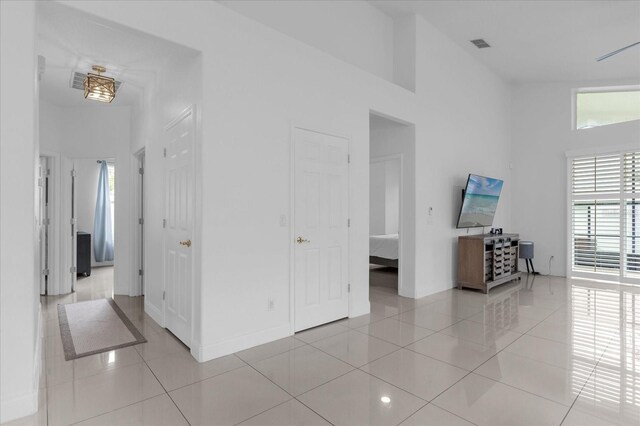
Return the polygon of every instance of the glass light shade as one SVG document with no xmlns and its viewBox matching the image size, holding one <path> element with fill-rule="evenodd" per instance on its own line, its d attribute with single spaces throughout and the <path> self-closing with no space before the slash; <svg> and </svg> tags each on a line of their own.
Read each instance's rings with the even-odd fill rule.
<svg viewBox="0 0 640 426">
<path fill-rule="evenodd" d="M 102 102 L 109 103 L 115 98 L 115 79 L 91 73 L 88 73 L 84 85 L 84 94 L 85 98 Z"/>
</svg>

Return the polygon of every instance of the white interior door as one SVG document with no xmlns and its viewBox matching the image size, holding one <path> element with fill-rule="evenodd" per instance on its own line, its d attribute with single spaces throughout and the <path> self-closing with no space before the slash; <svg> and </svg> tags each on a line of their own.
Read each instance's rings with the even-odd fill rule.
<svg viewBox="0 0 640 426">
<path fill-rule="evenodd" d="M 194 223 L 193 155 L 194 143 L 194 126 L 193 111 L 189 110 L 167 128 L 167 135 L 165 181 L 166 188 L 165 268 L 165 322 L 168 329 L 189 347 L 191 343 L 192 309 L 192 234 Z"/>
<path fill-rule="evenodd" d="M 294 141 L 294 240 L 294 275 L 295 283 L 294 330 L 299 331 L 348 316 L 348 140 L 342 138 L 302 129 L 295 128 L 293 133 Z"/>
<path fill-rule="evenodd" d="M 77 189 L 76 176 L 75 161 L 72 165 L 72 168 L 70 172 L 71 177 L 70 198 L 71 203 L 70 205 L 71 219 L 70 217 L 71 243 L 70 261 L 71 291 L 75 291 L 77 280 Z"/>
<path fill-rule="evenodd" d="M 47 184 L 46 180 L 47 168 L 47 161 L 45 157 L 40 157 L 40 160 L 38 172 L 38 216 L 37 220 L 39 231 L 39 243 L 40 287 L 40 294 L 45 296 L 48 271 L 47 256 L 48 252 L 47 235 Z"/>
</svg>

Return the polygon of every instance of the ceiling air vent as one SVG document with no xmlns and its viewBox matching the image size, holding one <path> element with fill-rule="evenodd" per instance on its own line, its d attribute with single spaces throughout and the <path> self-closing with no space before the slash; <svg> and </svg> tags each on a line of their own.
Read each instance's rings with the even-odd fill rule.
<svg viewBox="0 0 640 426">
<path fill-rule="evenodd" d="M 491 46 L 483 39 L 474 39 L 476 40 L 471 40 L 470 42 L 480 49 L 484 48 L 488 48 Z"/>
<path fill-rule="evenodd" d="M 88 74 L 74 71 L 71 76 L 70 87 L 75 89 L 84 90 L 84 82 Z M 115 88 L 116 94 L 123 82 L 120 81 L 115 81 Z"/>
</svg>

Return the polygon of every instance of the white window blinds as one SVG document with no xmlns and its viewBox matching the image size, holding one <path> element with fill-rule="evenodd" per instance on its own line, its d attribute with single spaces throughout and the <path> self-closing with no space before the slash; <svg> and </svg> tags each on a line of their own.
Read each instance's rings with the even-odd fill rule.
<svg viewBox="0 0 640 426">
<path fill-rule="evenodd" d="M 574 158 L 570 164 L 570 183 L 571 227 L 570 232 L 572 273 L 576 276 L 624 281 L 628 278 L 640 278 L 640 151 Z"/>
<path fill-rule="evenodd" d="M 624 251 L 626 258 L 624 274 L 628 276 L 640 278 L 640 151 L 625 153 L 623 162 L 624 166 L 623 171 L 623 185 L 624 221 L 625 225 L 624 240 Z"/>
<path fill-rule="evenodd" d="M 605 155 L 603 156 L 595 157 L 577 158 L 573 160 L 572 187 L 573 194 L 606 193 L 616 193 L 620 191 L 620 155 Z"/>
</svg>

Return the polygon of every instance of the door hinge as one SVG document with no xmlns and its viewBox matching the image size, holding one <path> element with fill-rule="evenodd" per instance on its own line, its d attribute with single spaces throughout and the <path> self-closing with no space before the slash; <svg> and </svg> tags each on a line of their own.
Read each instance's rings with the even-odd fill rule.
<svg viewBox="0 0 640 426">
<path fill-rule="evenodd" d="M 50 225 L 51 222 L 49 218 L 47 218 L 44 223 L 46 225 Z"/>
<path fill-rule="evenodd" d="M 163 302 L 165 300 L 166 296 L 166 291 L 163 291 L 163 297 L 162 295 Z"/>
<path fill-rule="evenodd" d="M 142 175 L 144 174 L 144 168 L 140 167 L 139 170 L 139 174 Z"/>
<path fill-rule="evenodd" d="M 139 276 L 143 276 L 143 271 L 144 270 L 140 269 L 139 269 L 138 273 L 139 271 Z"/>
<path fill-rule="evenodd" d="M 38 186 L 41 187 L 43 186 L 43 180 L 42 178 L 38 178 Z"/>
<path fill-rule="evenodd" d="M 76 172 L 74 168 L 73 170 L 71 170 L 70 174 L 73 178 L 74 177 L 76 176 Z"/>
<path fill-rule="evenodd" d="M 167 154 L 167 149 L 165 148 L 163 148 L 163 157 L 166 158 Z"/>
<path fill-rule="evenodd" d="M 349 228 L 351 223 L 350 219 L 350 217 L 347 222 L 348 222 L 348 226 Z"/>
<path fill-rule="evenodd" d="M 351 291 L 351 286 L 349 282 L 348 284 L 348 293 L 352 292 Z"/>
<path fill-rule="evenodd" d="M 71 218 L 70 220 L 70 224 L 73 225 L 74 225 L 78 222 L 77 221 L 75 218 Z"/>
<path fill-rule="evenodd" d="M 347 156 L 347 163 L 350 164 L 351 162 L 351 158 L 349 153 Z"/>
<path fill-rule="evenodd" d="M 43 269 L 42 271 L 42 275 L 47 276 L 48 276 L 50 272 L 49 273 L 49 269 Z"/>
<path fill-rule="evenodd" d="M 139 225 L 143 225 L 144 224 L 144 220 L 143 218 L 139 218 L 139 222 L 138 220 Z"/>
<path fill-rule="evenodd" d="M 73 266 L 71 267 L 70 268 L 70 273 L 76 273 L 77 271 L 77 267 Z"/>
<path fill-rule="evenodd" d="M 50 169 L 47 169 L 46 172 L 46 176 L 50 176 Z"/>
<path fill-rule="evenodd" d="M 166 228 L 166 219 L 163 219 L 163 228 Z"/>
</svg>

